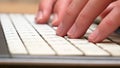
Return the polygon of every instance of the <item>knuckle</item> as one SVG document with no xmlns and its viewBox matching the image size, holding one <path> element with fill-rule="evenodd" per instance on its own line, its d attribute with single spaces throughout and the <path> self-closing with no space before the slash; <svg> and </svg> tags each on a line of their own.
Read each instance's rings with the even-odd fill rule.
<svg viewBox="0 0 120 68">
<path fill-rule="evenodd" d="M 105 25 L 110 26 L 108 27 L 114 26 L 118 26 L 118 23 L 113 21 L 114 20 L 109 19 L 105 21 Z"/>
<path fill-rule="evenodd" d="M 109 26 L 113 26 L 112 20 L 108 20 L 104 23 Z"/>
<path fill-rule="evenodd" d="M 88 15 L 84 13 L 80 13 L 80 17 L 84 19 L 88 17 Z"/>
<path fill-rule="evenodd" d="M 71 16 L 75 15 L 74 14 L 74 11 L 72 9 L 68 8 L 66 11 L 66 15 Z"/>
</svg>

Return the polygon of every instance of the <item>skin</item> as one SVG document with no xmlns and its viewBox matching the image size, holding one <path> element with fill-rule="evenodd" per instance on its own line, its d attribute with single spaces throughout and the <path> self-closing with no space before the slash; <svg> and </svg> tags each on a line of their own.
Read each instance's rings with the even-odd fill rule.
<svg viewBox="0 0 120 68">
<path fill-rule="evenodd" d="M 86 32 L 89 27 L 96 18 L 96 17 L 100 16 L 102 19 L 101 23 L 98 26 L 94 32 L 89 35 L 88 40 L 91 42 L 95 43 L 100 42 L 110 35 L 112 33 L 119 27 L 120 27 L 120 0 L 88 0 L 41 0 L 39 7 L 39 9 L 35 19 L 37 23 L 41 24 L 46 23 L 49 19 L 50 15 L 53 14 L 54 16 L 54 18 L 51 25 L 58 26 L 58 28 L 56 32 L 56 34 L 60 36 L 64 36 L 66 35 L 71 38 L 78 38 L 83 36 Z"/>
</svg>

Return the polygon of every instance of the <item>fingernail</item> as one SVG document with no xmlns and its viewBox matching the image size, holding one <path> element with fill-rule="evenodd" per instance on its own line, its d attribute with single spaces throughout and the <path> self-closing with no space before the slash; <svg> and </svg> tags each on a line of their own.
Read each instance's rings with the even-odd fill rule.
<svg viewBox="0 0 120 68">
<path fill-rule="evenodd" d="M 57 33 L 55 33 L 59 36 L 64 36 L 64 25 L 63 27 L 62 23 L 58 26 Z"/>
<path fill-rule="evenodd" d="M 89 41 L 95 43 L 99 40 L 97 39 L 99 35 L 99 30 L 97 28 L 89 37 Z"/>
<path fill-rule="evenodd" d="M 40 20 L 42 20 L 43 16 L 43 12 L 41 11 L 40 11 L 37 16 L 36 18 L 37 22 Z"/>
<path fill-rule="evenodd" d="M 53 14 L 53 18 L 52 25 L 56 25 L 54 26 L 58 25 L 57 20 L 58 22 L 58 16 L 55 12 L 55 14 Z"/>
<path fill-rule="evenodd" d="M 77 27 L 73 25 L 73 27 L 68 31 L 67 35 L 71 38 L 77 38 L 75 36 L 76 30 L 77 32 Z"/>
</svg>

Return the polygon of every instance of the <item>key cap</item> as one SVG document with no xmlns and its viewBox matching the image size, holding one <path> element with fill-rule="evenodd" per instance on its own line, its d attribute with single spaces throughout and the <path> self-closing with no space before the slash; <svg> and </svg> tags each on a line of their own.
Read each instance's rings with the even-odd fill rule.
<svg viewBox="0 0 120 68">
<path fill-rule="evenodd" d="M 30 55 L 55 55 L 55 53 L 51 48 L 42 38 L 41 36 L 40 38 L 40 36 L 32 26 L 32 25 L 29 24 L 27 20 L 26 21 L 22 15 L 10 15 L 11 19 L 12 19 L 13 23 L 14 24 L 16 29 L 17 29 L 18 32 L 26 47 L 27 48 Z M 21 31 L 21 28 L 25 29 Z M 18 25 L 23 25 L 21 27 Z"/>
<path fill-rule="evenodd" d="M 66 39 L 72 43 L 77 44 L 85 43 L 89 43 L 87 39 L 83 38 L 77 39 L 71 39 L 67 37 L 65 37 Z"/>
<path fill-rule="evenodd" d="M 87 38 L 88 38 L 88 37 L 93 31 L 89 29 L 88 29 L 85 35 L 83 36 Z"/>
<path fill-rule="evenodd" d="M 111 34 L 108 38 L 115 42 L 120 44 L 120 40 L 118 39 L 120 39 L 120 35 L 115 33 Z"/>
<path fill-rule="evenodd" d="M 90 28 L 93 32 L 97 27 L 97 25 L 96 24 L 92 24 L 90 27 Z"/>
</svg>

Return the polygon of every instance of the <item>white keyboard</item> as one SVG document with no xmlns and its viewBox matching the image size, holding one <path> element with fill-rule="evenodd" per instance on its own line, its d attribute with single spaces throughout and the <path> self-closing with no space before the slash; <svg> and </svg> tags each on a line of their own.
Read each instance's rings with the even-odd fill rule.
<svg viewBox="0 0 120 68">
<path fill-rule="evenodd" d="M 18 63 L 26 62 L 27 63 L 42 63 L 40 60 L 42 59 L 49 61 L 45 63 L 55 63 L 56 63 L 56 61 L 60 64 L 62 64 L 63 59 L 64 60 L 63 65 L 64 63 L 69 64 L 75 64 L 85 63 L 80 61 L 86 60 L 87 61 L 86 64 L 90 63 L 91 64 L 108 64 L 115 63 L 112 65 L 120 65 L 120 35 L 115 33 L 110 36 L 102 42 L 100 43 L 96 43 L 96 44 L 88 42 L 87 38 L 88 36 L 97 26 L 96 24 L 92 24 L 83 38 L 77 39 L 71 39 L 66 36 L 67 37 L 63 37 L 57 36 L 55 31 L 57 28 L 58 27 L 53 27 L 47 24 L 36 24 L 34 20 L 34 15 L 30 14 L 0 14 L 0 20 L 1 24 L 0 26 L 1 30 L 0 35 L 1 39 L 0 50 L 0 63 L 4 62 L 5 63 L 10 62 L 15 64 L 15 62 Z M 23 59 L 27 59 L 28 61 L 23 60 Z M 96 62 L 98 63 L 94 63 L 94 61 L 98 61 Z M 14 60 L 16 61 L 12 62 L 14 58 Z M 98 62 L 99 61 L 104 61 L 102 62 Z M 44 61 L 42 62 L 44 63 L 46 62 Z M 111 61 L 113 62 L 108 62 Z M 74 59 L 74 63 L 73 61 Z M 35 60 L 36 59 L 38 60 Z"/>
</svg>

